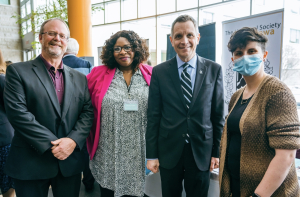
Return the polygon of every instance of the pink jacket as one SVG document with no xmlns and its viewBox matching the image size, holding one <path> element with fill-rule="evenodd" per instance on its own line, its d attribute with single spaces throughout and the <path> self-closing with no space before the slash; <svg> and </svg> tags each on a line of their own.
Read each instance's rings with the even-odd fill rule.
<svg viewBox="0 0 300 197">
<path fill-rule="evenodd" d="M 92 160 L 97 149 L 99 141 L 100 135 L 101 115 L 101 111 L 102 101 L 110 85 L 115 73 L 115 69 L 111 69 L 104 65 L 93 68 L 90 74 L 87 75 L 88 85 L 89 90 L 93 106 L 94 106 L 94 122 L 88 137 L 87 138 L 87 149 L 89 153 L 91 161 Z M 140 64 L 139 67 L 144 78 L 148 85 L 150 85 L 150 83 L 152 72 L 152 67 L 144 64 Z"/>
</svg>

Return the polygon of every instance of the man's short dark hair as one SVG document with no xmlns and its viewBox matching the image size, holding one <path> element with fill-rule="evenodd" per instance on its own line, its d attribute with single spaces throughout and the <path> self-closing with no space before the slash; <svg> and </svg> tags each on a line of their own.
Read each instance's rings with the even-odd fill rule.
<svg viewBox="0 0 300 197">
<path fill-rule="evenodd" d="M 173 21 L 171 29 L 171 37 L 173 37 L 174 29 L 175 24 L 179 22 L 184 22 L 191 21 L 193 24 L 197 34 L 199 33 L 196 20 L 192 17 L 188 15 L 181 15 L 179 16 Z"/>
<path fill-rule="evenodd" d="M 132 70 L 135 70 L 139 65 L 141 63 L 146 60 L 149 56 L 148 45 L 147 47 L 146 41 L 138 36 L 138 34 L 133 31 L 131 31 L 123 30 L 118 32 L 113 35 L 107 40 L 105 42 L 102 53 L 100 57 L 102 60 L 103 64 L 107 65 L 108 67 L 112 69 L 120 66 L 118 64 L 114 57 L 114 46 L 119 38 L 122 37 L 126 38 L 130 44 L 133 52 L 135 53 L 134 58 L 132 64 Z"/>
<path fill-rule="evenodd" d="M 227 46 L 229 51 L 232 53 L 238 48 L 243 49 L 246 47 L 249 41 L 254 41 L 259 43 L 263 52 L 265 52 L 266 44 L 268 42 L 268 38 L 261 32 L 260 32 L 255 28 L 248 27 L 244 27 L 234 32 L 231 36 Z"/>
</svg>

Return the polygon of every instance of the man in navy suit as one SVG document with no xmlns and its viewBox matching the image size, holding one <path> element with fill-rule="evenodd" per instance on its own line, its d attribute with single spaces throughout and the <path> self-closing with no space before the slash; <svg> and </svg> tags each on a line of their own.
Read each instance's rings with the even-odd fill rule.
<svg viewBox="0 0 300 197">
<path fill-rule="evenodd" d="M 80 58 L 76 57 L 76 56 L 78 53 L 79 49 L 79 45 L 76 39 L 72 38 L 69 38 L 68 46 L 63 58 L 63 63 L 72 68 L 86 75 L 89 74 L 92 68 L 92 66 L 90 62 Z"/>
</svg>

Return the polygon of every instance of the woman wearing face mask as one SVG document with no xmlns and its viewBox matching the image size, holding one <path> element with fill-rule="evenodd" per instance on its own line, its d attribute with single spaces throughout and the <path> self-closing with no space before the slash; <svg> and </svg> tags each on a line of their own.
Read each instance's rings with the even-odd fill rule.
<svg viewBox="0 0 300 197">
<path fill-rule="evenodd" d="M 228 44 L 228 49 L 232 54 L 233 70 L 242 74 L 247 85 L 234 93 L 229 104 L 228 115 L 225 124 L 221 142 L 220 167 L 220 197 L 255 197 L 259 196 L 264 197 L 300 197 L 300 192 L 294 163 L 296 150 L 300 148 L 300 143 L 299 122 L 295 98 L 286 85 L 277 78 L 269 75 L 264 72 L 264 61 L 266 60 L 268 53 L 265 48 L 268 38 L 255 28 L 244 27 L 236 32 L 232 35 Z"/>
<path fill-rule="evenodd" d="M 141 63 L 150 56 L 145 41 L 140 38 L 135 32 L 123 30 L 118 32 L 110 37 L 105 43 L 101 57 L 104 65 L 95 67 L 89 75 L 87 75 L 88 85 L 95 114 L 94 123 L 90 133 L 87 139 L 87 147 L 91 158 L 90 165 L 91 171 L 96 181 L 100 184 L 101 196 L 106 197 L 123 196 L 121 197 L 138 196 L 144 196 L 145 172 L 145 132 L 147 124 L 147 118 L 146 114 L 147 108 L 149 87 L 152 71 L 152 67 Z"/>
</svg>

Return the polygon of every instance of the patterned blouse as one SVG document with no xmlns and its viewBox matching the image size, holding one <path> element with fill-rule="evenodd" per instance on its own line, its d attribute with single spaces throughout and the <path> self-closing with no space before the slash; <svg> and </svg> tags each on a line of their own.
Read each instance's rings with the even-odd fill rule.
<svg viewBox="0 0 300 197">
<path fill-rule="evenodd" d="M 135 196 L 143 196 L 144 192 L 145 174 L 145 134 L 147 123 L 147 109 L 149 88 L 140 70 L 137 70 L 132 77 L 129 92 L 122 71 L 116 69 L 115 75 L 106 94 L 103 99 L 102 103 L 101 118 L 101 135 L 96 153 L 90 164 L 91 171 L 97 182 L 103 187 L 114 191 L 116 196 L 128 195 Z M 138 111 L 124 111 L 124 100 L 138 101 Z"/>
</svg>

